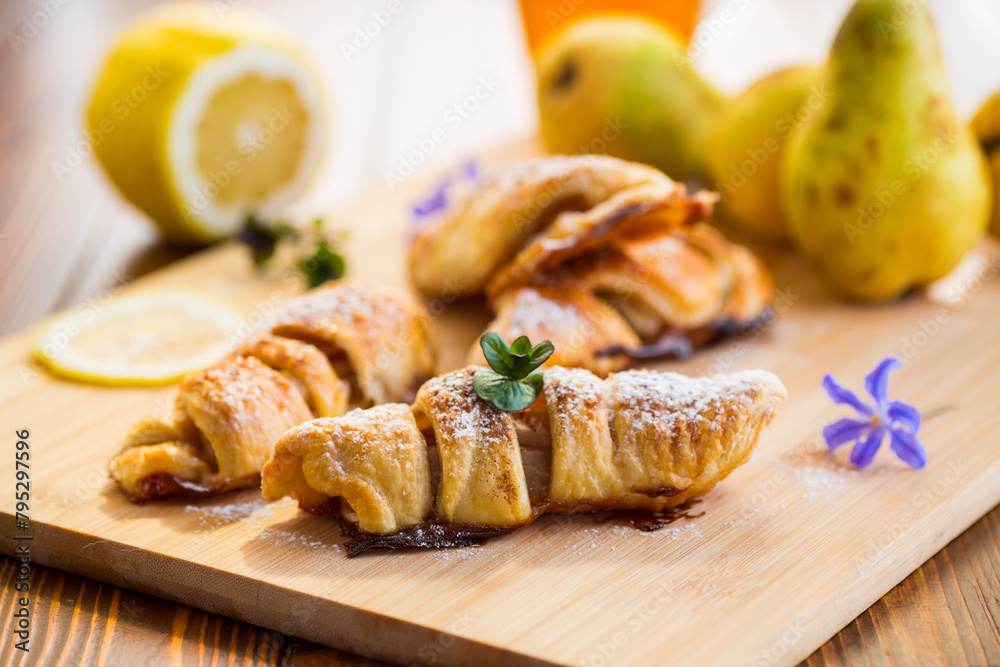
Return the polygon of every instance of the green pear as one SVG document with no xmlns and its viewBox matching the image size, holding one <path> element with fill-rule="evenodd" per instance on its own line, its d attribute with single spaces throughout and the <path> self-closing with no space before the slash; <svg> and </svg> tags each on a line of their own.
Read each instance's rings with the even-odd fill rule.
<svg viewBox="0 0 1000 667">
<path fill-rule="evenodd" d="M 991 195 L 986 162 L 970 129 L 957 116 L 950 99 L 933 24 L 923 0 L 858 0 L 849 12 L 834 41 L 826 70 L 827 103 L 790 138 L 781 166 L 781 195 L 789 231 L 801 254 L 838 293 L 855 300 L 878 301 L 894 298 L 908 289 L 934 281 L 949 272 L 981 236 L 987 224 Z"/>
<path fill-rule="evenodd" d="M 720 112 L 708 137 L 705 150 L 714 188 L 722 198 L 715 212 L 720 219 L 731 226 L 769 240 L 780 241 L 787 239 L 786 225 L 779 200 L 779 167 L 785 144 L 794 129 L 816 111 L 825 100 L 820 68 L 804 66 L 784 69 L 768 75 L 753 84 Z"/>
<path fill-rule="evenodd" d="M 1000 194 L 1000 161 L 1000 90 L 987 100 L 976 114 L 972 122 L 972 128 L 978 138 L 989 161 L 992 173 L 994 196 L 990 228 L 991 233 L 1000 237 Z"/>
<path fill-rule="evenodd" d="M 680 42 L 665 28 L 644 18 L 621 16 L 602 16 L 578 21 L 559 32 L 538 56 L 538 103 L 541 132 L 550 153 L 606 153 L 623 159 L 649 163 L 676 179 L 705 178 L 704 139 L 725 97 L 695 73 Z"/>
</svg>

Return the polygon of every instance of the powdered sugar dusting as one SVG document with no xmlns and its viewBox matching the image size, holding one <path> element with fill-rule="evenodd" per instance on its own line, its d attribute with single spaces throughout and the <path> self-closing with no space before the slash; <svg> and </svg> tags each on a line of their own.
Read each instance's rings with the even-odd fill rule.
<svg viewBox="0 0 1000 667">
<path fill-rule="evenodd" d="M 362 456 L 364 452 L 386 452 L 392 449 L 396 450 L 396 456 L 401 462 L 410 458 L 410 454 L 402 451 L 424 446 L 423 436 L 419 433 L 409 405 L 392 403 L 365 409 L 357 408 L 340 417 L 319 419 L 304 425 L 299 428 L 322 431 L 323 439 L 337 443 L 337 450 L 348 452 L 354 457 Z"/>
<path fill-rule="evenodd" d="M 852 482 L 852 477 L 859 477 L 859 469 L 849 466 L 836 464 L 822 465 L 790 466 L 783 462 L 778 462 L 780 466 L 790 469 L 794 474 L 797 482 L 806 489 L 802 496 L 803 500 L 822 500 L 833 503 L 846 493 L 857 493 L 856 487 Z"/>
<path fill-rule="evenodd" d="M 342 327 L 369 326 L 377 326 L 402 331 L 399 327 L 405 325 L 408 312 L 402 304 L 414 301 L 410 295 L 392 288 L 353 282 L 343 282 L 314 290 L 294 299 L 278 310 L 274 316 L 274 326 L 290 325 L 297 326 L 314 326 L 318 328 L 334 331 Z"/>
<path fill-rule="evenodd" d="M 239 500 L 210 504 L 204 503 L 187 505 L 184 512 L 193 516 L 197 521 L 197 528 L 191 532 L 198 534 L 211 531 L 228 526 L 237 525 L 243 534 L 256 534 L 273 515 L 275 506 L 262 498 L 258 492 L 247 498 L 244 493 Z"/>
<path fill-rule="evenodd" d="M 464 369 L 433 378 L 424 384 L 418 393 L 418 406 L 425 411 L 435 424 L 439 441 L 473 443 L 482 449 L 492 449 L 512 443 L 515 437 L 514 425 L 510 416 L 478 396 L 475 391 L 473 381 L 477 366 Z"/>
<path fill-rule="evenodd" d="M 308 420 L 312 415 L 302 396 L 287 379 L 255 357 L 239 357 L 226 360 L 200 373 L 188 377 L 182 384 L 178 399 L 182 403 L 189 398 L 206 401 L 232 422 L 232 432 L 243 434 L 244 439 L 259 431 L 260 411 L 266 409 L 273 413 L 272 418 L 279 417 L 290 427 Z"/>
<path fill-rule="evenodd" d="M 546 400 L 550 407 L 550 414 L 563 429 L 569 430 L 574 422 L 581 420 L 593 421 L 594 411 L 601 409 L 603 414 L 606 410 L 604 398 L 604 381 L 586 369 L 571 369 L 559 366 L 555 366 L 545 371 L 545 392 Z"/>
<path fill-rule="evenodd" d="M 518 291 L 515 297 L 517 304 L 505 311 L 511 313 L 507 326 L 509 336 L 515 333 L 533 336 L 546 337 L 552 334 L 546 332 L 567 331 L 574 329 L 585 316 L 580 309 L 570 302 L 556 300 L 544 296 L 535 289 L 527 288 Z"/>
<path fill-rule="evenodd" d="M 613 420 L 632 430 L 648 429 L 665 437 L 685 425 L 694 431 L 702 426 L 715 430 L 722 428 L 717 417 L 729 414 L 749 414 L 759 400 L 768 399 L 775 407 L 784 397 L 784 389 L 776 377 L 764 371 L 745 371 L 706 378 L 693 378 L 675 373 L 638 370 L 612 374 L 607 381 L 610 396 L 615 408 L 612 413 Z"/>
</svg>

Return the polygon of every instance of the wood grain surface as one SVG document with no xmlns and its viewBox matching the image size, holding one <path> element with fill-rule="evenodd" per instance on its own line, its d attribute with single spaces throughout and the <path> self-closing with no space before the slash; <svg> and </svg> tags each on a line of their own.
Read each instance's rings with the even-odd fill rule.
<svg viewBox="0 0 1000 667">
<path fill-rule="evenodd" d="M 15 51 L 6 41 L 0 71 L 0 243 L 0 332 L 19 331 L 54 309 L 72 305 L 185 255 L 157 244 L 150 224 L 118 198 L 88 160 L 65 180 L 55 180 L 51 167 L 80 139 L 79 118 L 83 95 L 110 35 L 149 1 L 98 0 L 66 4 L 26 46 Z M 131 665 L 170 650 L 161 664 L 338 664 L 377 664 L 296 639 L 274 650 L 274 632 L 36 565 L 32 577 L 39 645 L 46 664 L 95 663 Z M 1000 664 L 1000 587 L 998 573 L 999 507 L 970 528 L 808 658 L 808 665 Z M 434 3 L 404 17 L 394 36 L 374 42 L 364 57 L 333 75 L 355 104 L 341 104 L 345 129 L 362 122 L 380 131 L 336 136 L 338 164 L 319 184 L 303 215 L 327 209 L 354 190 L 380 185 L 383 170 L 440 112 L 438 102 L 461 92 L 462 77 L 455 77 L 459 90 L 434 88 L 416 100 L 398 82 L 415 79 L 393 63 L 403 63 L 413 72 L 423 71 L 460 39 L 468 53 L 507 54 L 511 48 L 499 43 L 513 26 L 506 2 L 476 3 L 483 16 L 464 15 L 457 3 Z M 246 0 L 303 33 L 306 48 L 322 56 L 334 52 L 337 39 L 348 34 L 377 3 L 300 2 L 281 6 Z M 525 132 L 525 116 L 502 94 L 434 159 L 438 166 L 477 147 Z M 0 7 L 2 34 L 18 31 L 39 7 L 31 0 L 11 0 Z M 526 72 L 520 65 L 474 57 L 448 61 L 449 71 L 462 65 L 501 72 L 505 83 Z M 10 627 L 10 561 L 4 558 L 4 594 L 0 602 L 2 628 Z M 9 663 L 13 648 L 10 633 L 0 634 L 0 662 Z M 379 98 L 364 82 L 385 81 L 394 99 Z M 437 53 L 415 48 L 419 43 L 439 45 Z M 421 40 L 405 38 L 408 32 L 420 33 Z"/>
<path fill-rule="evenodd" d="M 38 601 L 33 605 L 38 641 L 33 650 L 40 656 L 59 657 L 67 664 L 131 665 L 136 654 L 163 656 L 147 664 L 177 664 L 213 667 L 245 665 L 367 667 L 384 664 L 220 616 L 42 566 L 35 566 L 30 583 Z M 918 665 L 1000 665 L 1000 636 L 995 623 L 1000 614 L 1000 509 L 995 509 L 914 572 L 802 663 L 803 667 Z M 4 556 L 0 583 L 6 589 L 12 582 L 14 562 Z M 0 599 L 0 624 L 9 628 L 12 597 Z M 0 640 L 0 663 L 9 664 L 14 643 L 6 636 Z"/>
<path fill-rule="evenodd" d="M 651 535 L 589 518 L 547 518 L 475 550 L 381 554 L 350 560 L 343 557 L 339 532 L 329 520 L 299 512 L 291 503 L 265 504 L 253 489 L 195 504 L 169 503 L 133 507 L 103 475 L 103 466 L 126 426 L 172 395 L 173 389 L 104 389 L 60 381 L 40 372 L 25 380 L 27 335 L 15 335 L 0 342 L 0 421 L 32 429 L 34 478 L 32 512 L 33 554 L 37 561 L 382 659 L 450 664 L 592 664 L 613 659 L 624 664 L 654 664 L 669 646 L 672 664 L 787 664 L 802 659 L 1000 501 L 995 435 L 1000 416 L 992 407 L 1000 375 L 980 370 L 1000 363 L 995 337 L 983 335 L 1000 305 L 1000 247 L 986 241 L 949 280 L 891 306 L 868 308 L 841 303 L 828 294 L 790 252 L 762 249 L 778 284 L 777 323 L 759 335 L 703 352 L 688 361 L 657 365 L 697 376 L 758 366 L 775 371 L 788 386 L 790 397 L 749 462 L 701 502 L 705 515 Z M 824 371 L 858 382 L 876 361 L 893 353 L 907 362 L 891 383 L 894 394 L 927 410 L 950 405 L 922 428 L 931 463 L 917 474 L 886 456 L 863 472 L 826 453 L 817 430 L 838 413 L 818 386 Z M 188 257 L 126 286 L 125 293 L 173 287 L 204 290 L 252 315 L 270 309 L 302 288 L 283 271 L 255 274 L 242 247 L 226 245 Z M 338 209 L 331 218 L 357 223 L 345 250 L 354 277 L 404 286 L 407 203 L 428 185 L 416 178 L 391 196 L 375 195 Z M 458 367 L 489 316 L 480 303 L 431 303 L 442 344 L 441 370 Z M 497 163 L 538 149 L 524 142 L 490 155 Z M 0 459 L 0 493 L 13 495 L 13 467 Z M 11 554 L 15 543 L 0 534 L 0 548 Z M 712 641 L 705 628 L 730 638 L 725 642 Z M 926 322 L 944 322 L 928 335 Z"/>
</svg>

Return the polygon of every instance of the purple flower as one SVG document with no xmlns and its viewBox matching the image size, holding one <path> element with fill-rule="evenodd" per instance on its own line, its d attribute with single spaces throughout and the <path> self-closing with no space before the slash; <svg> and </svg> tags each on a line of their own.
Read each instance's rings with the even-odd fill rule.
<svg viewBox="0 0 1000 667">
<path fill-rule="evenodd" d="M 927 462 L 927 455 L 923 445 L 916 435 L 921 425 L 921 414 L 915 407 L 901 401 L 890 401 L 887 394 L 888 373 L 900 367 L 899 359 L 890 357 L 883 360 L 865 379 L 865 389 L 874 400 L 874 405 L 869 405 L 861 400 L 850 390 L 838 384 L 829 373 L 823 379 L 823 388 L 835 403 L 851 405 L 857 412 L 859 418 L 844 418 L 823 428 L 823 436 L 831 451 L 848 442 L 855 442 L 850 458 L 851 462 L 860 467 L 865 467 L 871 462 L 886 436 L 890 436 L 890 449 L 902 460 L 914 469 L 923 468 Z"/>
<path fill-rule="evenodd" d="M 453 172 L 445 175 L 430 195 L 424 200 L 413 205 L 412 212 L 415 220 L 420 220 L 436 214 L 447 208 L 449 204 L 449 191 L 456 185 L 466 181 L 474 184 L 479 178 L 478 167 L 475 160 L 468 160 Z"/>
</svg>

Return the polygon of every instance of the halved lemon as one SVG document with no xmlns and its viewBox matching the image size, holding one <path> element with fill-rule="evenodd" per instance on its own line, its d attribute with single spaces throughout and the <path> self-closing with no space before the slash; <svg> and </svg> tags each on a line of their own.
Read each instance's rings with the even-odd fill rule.
<svg viewBox="0 0 1000 667">
<path fill-rule="evenodd" d="M 222 359 L 246 327 L 241 315 L 227 306 L 190 292 L 180 291 L 143 293 L 115 298 L 108 301 L 93 301 L 56 314 L 43 323 L 32 345 L 32 351 L 38 360 L 58 375 L 99 384 L 152 386 L 170 383 L 192 372 L 206 367 Z"/>
<path fill-rule="evenodd" d="M 249 213 L 271 218 L 301 194 L 319 165 L 325 134 L 325 113 L 319 80 L 294 43 L 251 14 L 217 3 L 185 3 L 162 6 L 147 13 L 125 29 L 98 77 L 88 109 L 89 144 L 114 183 L 131 202 L 150 216 L 172 242 L 207 243 L 233 234 Z"/>
</svg>

